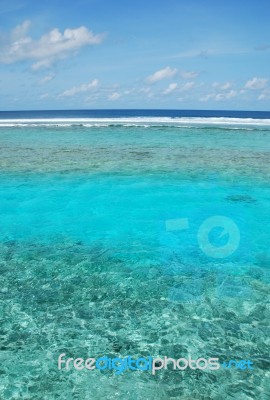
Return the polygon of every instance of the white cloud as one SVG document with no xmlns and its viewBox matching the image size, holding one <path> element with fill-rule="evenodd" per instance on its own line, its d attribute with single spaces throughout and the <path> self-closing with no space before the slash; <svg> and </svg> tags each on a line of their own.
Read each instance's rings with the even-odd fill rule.
<svg viewBox="0 0 270 400">
<path fill-rule="evenodd" d="M 167 78 L 172 78 L 177 72 L 177 68 L 173 69 L 168 66 L 163 69 L 157 71 L 148 77 L 147 80 L 150 83 L 154 83 Z"/>
<path fill-rule="evenodd" d="M 213 94 L 209 94 L 205 95 L 199 98 L 200 101 L 205 102 L 212 98 L 213 96 Z"/>
<path fill-rule="evenodd" d="M 32 63 L 31 69 L 35 71 L 38 70 L 42 68 L 47 68 L 51 66 L 52 62 L 52 60 L 50 59 L 45 59 L 40 61 L 39 61 L 33 64 Z"/>
<path fill-rule="evenodd" d="M 251 50 L 244 48 L 232 48 L 231 46 L 228 48 L 220 48 L 198 49 L 190 50 L 175 54 L 170 57 L 173 58 L 206 58 L 218 56 L 223 55 L 232 55 L 247 54 L 252 52 Z"/>
<path fill-rule="evenodd" d="M 150 87 L 144 87 L 140 89 L 139 92 L 140 94 L 140 92 L 145 93 L 149 93 L 151 91 Z"/>
<path fill-rule="evenodd" d="M 170 85 L 165 89 L 163 93 L 165 94 L 169 94 L 173 92 L 177 87 L 178 86 L 177 83 L 170 83 L 172 84 L 168 84 Z"/>
<path fill-rule="evenodd" d="M 215 88 L 217 88 L 223 90 L 227 90 L 231 88 L 232 87 L 232 83 L 230 82 L 226 82 L 222 84 L 217 82 L 215 82 L 211 85 Z"/>
<path fill-rule="evenodd" d="M 219 93 L 214 96 L 214 100 L 216 100 L 217 101 L 230 99 L 236 96 L 237 94 L 238 93 L 234 90 L 230 90 L 229 92 L 225 92 Z"/>
<path fill-rule="evenodd" d="M 263 78 L 259 78 L 255 77 L 252 79 L 247 81 L 245 85 L 246 90 L 247 89 L 256 90 L 263 89 L 267 86 L 268 80 L 269 79 Z"/>
<path fill-rule="evenodd" d="M 141 93 L 142 93 L 146 95 L 146 98 L 150 98 L 153 97 L 153 94 L 150 87 L 144 87 L 138 90 L 139 95 Z"/>
<path fill-rule="evenodd" d="M 220 86 L 220 89 L 225 90 L 227 90 L 231 88 L 232 84 L 229 82 L 228 82 L 224 83 L 224 84 Z"/>
<path fill-rule="evenodd" d="M 36 40 L 27 34 L 30 27 L 30 21 L 26 21 L 13 29 L 10 34 L 3 37 L 0 46 L 0 63 L 8 64 L 23 60 L 36 60 L 32 67 L 33 69 L 37 69 L 51 65 L 51 63 L 60 58 L 63 58 L 73 53 L 83 47 L 89 45 L 96 45 L 101 43 L 104 38 L 104 34 L 94 34 L 84 26 L 74 29 L 66 28 L 62 34 L 57 27 L 53 29 Z"/>
<path fill-rule="evenodd" d="M 193 88 L 195 84 L 195 82 L 187 82 L 179 88 L 181 89 L 179 90 L 183 91 L 187 91 Z"/>
<path fill-rule="evenodd" d="M 237 91 L 233 90 L 231 90 L 227 92 L 214 93 L 208 94 L 204 96 L 199 99 L 201 101 L 207 101 L 211 99 L 215 100 L 216 101 L 228 100 L 232 98 L 237 96 Z"/>
<path fill-rule="evenodd" d="M 182 78 L 185 79 L 192 79 L 196 78 L 199 74 L 198 72 L 192 71 L 181 71 L 181 73 L 180 73 Z"/>
<path fill-rule="evenodd" d="M 58 96 L 62 97 L 70 97 L 82 92 L 87 92 L 98 86 L 98 82 L 99 83 L 97 79 L 94 79 L 94 80 L 88 83 L 77 86 L 72 87 L 72 88 L 65 91 Z"/>
<path fill-rule="evenodd" d="M 118 100 L 121 96 L 118 92 L 114 92 L 108 96 L 108 99 L 112 101 Z"/>
<path fill-rule="evenodd" d="M 265 89 L 267 90 L 262 91 L 258 97 L 258 100 L 266 100 L 270 98 L 270 91 L 269 89 Z"/>
<path fill-rule="evenodd" d="M 48 82 L 54 79 L 56 75 L 52 73 L 50 74 L 49 74 L 43 77 L 39 82 L 40 85 L 46 84 Z"/>
</svg>

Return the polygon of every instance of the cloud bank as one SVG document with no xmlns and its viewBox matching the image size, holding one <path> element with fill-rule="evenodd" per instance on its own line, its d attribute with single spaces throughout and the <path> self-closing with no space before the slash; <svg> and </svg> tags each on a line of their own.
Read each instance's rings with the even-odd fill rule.
<svg viewBox="0 0 270 400">
<path fill-rule="evenodd" d="M 267 85 L 268 81 L 268 79 L 264 78 L 259 78 L 255 77 L 252 79 L 247 81 L 245 85 L 246 90 L 247 89 L 256 90 L 264 89 Z"/>
<path fill-rule="evenodd" d="M 172 84 L 168 84 L 170 85 L 165 89 L 163 93 L 165 94 L 169 94 L 176 90 L 177 86 L 178 86 L 177 83 L 170 83 Z"/>
<path fill-rule="evenodd" d="M 177 68 L 173 69 L 168 66 L 163 69 L 157 71 L 151 75 L 147 78 L 147 82 L 152 84 L 167 78 L 171 78 L 175 76 L 177 72 Z"/>
<path fill-rule="evenodd" d="M 77 51 L 84 46 L 100 44 L 104 39 L 104 34 L 94 34 L 84 26 L 73 29 L 67 28 L 61 33 L 57 27 L 53 29 L 39 38 L 38 40 L 34 40 L 28 33 L 30 26 L 30 21 L 25 21 L 16 27 L 7 35 L 2 35 L 0 38 L 0 63 L 9 64 L 24 60 L 31 60 L 36 62 L 31 66 L 34 70 L 51 65 L 55 60 L 67 57 Z"/>
<path fill-rule="evenodd" d="M 63 97 L 71 97 L 79 93 L 86 92 L 87 92 L 94 88 L 98 86 L 98 82 L 99 83 L 97 79 L 95 79 L 91 81 L 91 82 L 77 86 L 72 87 L 72 88 L 65 91 L 58 96 Z"/>
</svg>

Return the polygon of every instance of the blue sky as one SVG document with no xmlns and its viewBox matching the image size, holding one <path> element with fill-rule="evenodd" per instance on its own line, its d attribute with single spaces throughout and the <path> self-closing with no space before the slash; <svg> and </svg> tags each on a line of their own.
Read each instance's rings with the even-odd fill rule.
<svg viewBox="0 0 270 400">
<path fill-rule="evenodd" d="M 43 2 L 31 0 L 0 0 L 0 110 L 47 109 L 128 108 L 218 109 L 269 110 L 270 106 L 270 4 L 269 0 L 224 1 L 220 0 L 143 0 L 130 1 L 122 0 L 47 0 Z"/>
</svg>

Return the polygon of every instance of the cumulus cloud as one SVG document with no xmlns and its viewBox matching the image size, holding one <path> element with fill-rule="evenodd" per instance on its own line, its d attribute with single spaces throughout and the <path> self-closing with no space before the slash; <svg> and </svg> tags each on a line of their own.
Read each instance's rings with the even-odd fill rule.
<svg viewBox="0 0 270 400">
<path fill-rule="evenodd" d="M 83 92 L 87 92 L 98 86 L 98 82 L 99 83 L 97 79 L 95 79 L 91 81 L 91 82 L 77 86 L 72 87 L 72 88 L 65 91 L 58 96 L 63 97 L 71 97 L 79 93 Z"/>
<path fill-rule="evenodd" d="M 194 82 L 190 81 L 192 82 L 187 82 L 183 85 L 180 87 L 180 91 L 187 91 L 193 88 L 195 84 L 195 82 Z"/>
<path fill-rule="evenodd" d="M 167 78 L 171 78 L 175 76 L 177 72 L 177 68 L 173 69 L 168 66 L 163 69 L 157 71 L 148 77 L 147 80 L 148 83 L 155 83 L 159 81 Z"/>
<path fill-rule="evenodd" d="M 56 75 L 52 73 L 50 74 L 49 74 L 43 77 L 39 82 L 40 85 L 46 84 L 48 82 L 54 79 Z"/>
<path fill-rule="evenodd" d="M 234 90 L 231 90 L 226 92 L 214 93 L 208 94 L 200 98 L 200 101 L 207 101 L 211 99 L 215 101 L 219 101 L 232 99 L 232 98 L 236 97 L 238 93 Z"/>
<path fill-rule="evenodd" d="M 140 89 L 139 88 L 139 93 L 142 92 L 142 93 L 146 93 L 146 94 L 150 92 L 151 91 L 150 87 L 144 87 Z"/>
<path fill-rule="evenodd" d="M 46 68 L 50 67 L 53 61 L 53 59 L 45 59 L 34 63 L 31 67 L 33 71 L 40 70 L 38 69 Z"/>
<path fill-rule="evenodd" d="M 258 100 L 266 100 L 270 99 L 270 89 L 268 88 L 267 88 L 261 92 L 258 97 Z"/>
<path fill-rule="evenodd" d="M 229 92 L 225 92 L 224 94 L 224 92 L 216 94 L 214 98 L 217 101 L 230 99 L 236 96 L 237 94 L 238 93 L 234 90 L 230 90 Z"/>
<path fill-rule="evenodd" d="M 177 83 L 170 83 L 172 84 L 168 84 L 170 85 L 165 89 L 163 93 L 165 94 L 169 94 L 173 92 L 177 87 L 178 86 Z"/>
<path fill-rule="evenodd" d="M 199 74 L 198 72 L 192 71 L 181 71 L 180 74 L 183 79 L 195 79 Z"/>
<path fill-rule="evenodd" d="M 217 88 L 223 90 L 227 90 L 231 88 L 232 87 L 232 83 L 230 82 L 226 82 L 222 84 L 223 83 L 214 82 L 212 86 L 215 88 Z"/>
<path fill-rule="evenodd" d="M 268 96 L 264 93 L 262 93 L 258 96 L 258 100 L 264 100 L 268 98 Z"/>
<path fill-rule="evenodd" d="M 247 81 L 244 87 L 247 89 L 256 90 L 264 89 L 267 86 L 268 80 L 267 78 L 259 78 L 255 77 Z"/>
<path fill-rule="evenodd" d="M 30 26 L 30 21 L 26 21 L 16 27 L 7 35 L 2 36 L 0 43 L 0 63 L 9 64 L 24 60 L 32 60 L 37 61 L 32 65 L 33 69 L 37 69 L 51 65 L 51 63 L 60 58 L 63 58 L 75 52 L 81 48 L 88 45 L 96 45 L 101 43 L 104 38 L 104 34 L 94 34 L 84 26 L 74 29 L 66 28 L 62 34 L 57 27 L 53 29 L 36 40 L 29 36 L 28 33 Z"/>
<path fill-rule="evenodd" d="M 118 92 L 114 92 L 108 96 L 108 99 L 112 101 L 118 100 L 121 96 Z"/>
<path fill-rule="evenodd" d="M 144 87 L 138 90 L 139 95 L 140 94 L 142 93 L 144 94 L 146 98 L 150 98 L 153 97 L 153 94 L 150 87 Z"/>
</svg>

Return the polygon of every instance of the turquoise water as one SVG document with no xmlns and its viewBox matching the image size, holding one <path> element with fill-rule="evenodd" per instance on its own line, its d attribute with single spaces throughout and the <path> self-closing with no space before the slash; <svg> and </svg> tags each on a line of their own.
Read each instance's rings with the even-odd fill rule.
<svg viewBox="0 0 270 400">
<path fill-rule="evenodd" d="M 175 124 L 142 120 L 139 124 L 132 121 L 70 123 L 66 122 L 7 123 L 0 127 L 1 154 L 0 163 L 0 187 L 1 351 L 0 397 L 4 399 L 123 399 L 265 399 L 269 398 L 269 314 L 270 150 L 270 127 L 263 124 L 225 124 L 189 123 Z M 129 371 L 117 376 L 111 371 L 57 370 L 57 359 L 61 352 L 73 357 L 125 356 L 186 357 L 219 357 L 220 361 L 248 359 L 254 361 L 254 370 L 182 371 L 161 370 L 153 377 L 149 372 Z M 208 239 L 215 253 L 208 253 L 202 235 L 204 223 L 221 217 L 226 225 L 211 228 Z M 219 251 L 231 242 L 233 250 L 223 257 Z"/>
</svg>

